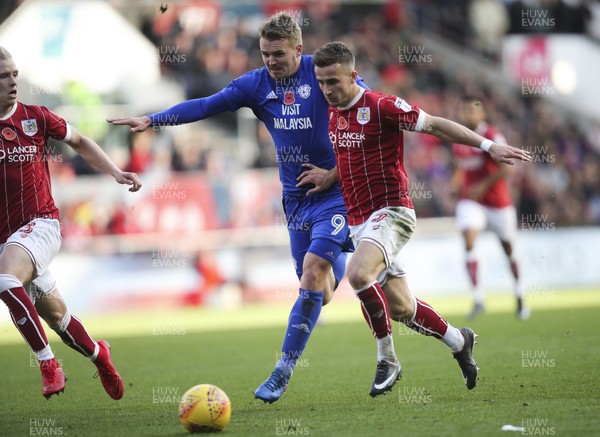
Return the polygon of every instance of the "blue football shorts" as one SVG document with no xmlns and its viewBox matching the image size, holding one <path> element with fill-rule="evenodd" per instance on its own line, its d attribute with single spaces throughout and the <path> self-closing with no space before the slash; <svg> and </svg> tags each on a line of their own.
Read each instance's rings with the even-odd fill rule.
<svg viewBox="0 0 600 437">
<path fill-rule="evenodd" d="M 303 263 L 305 255 L 309 252 L 326 260 L 332 265 L 337 287 L 345 272 L 346 260 L 346 253 L 354 250 L 350 236 L 347 221 L 347 212 L 343 199 L 339 193 L 317 193 L 308 197 L 303 193 L 283 193 L 283 204 L 290 241 L 291 251 L 297 276 L 301 278 L 303 270 Z"/>
</svg>

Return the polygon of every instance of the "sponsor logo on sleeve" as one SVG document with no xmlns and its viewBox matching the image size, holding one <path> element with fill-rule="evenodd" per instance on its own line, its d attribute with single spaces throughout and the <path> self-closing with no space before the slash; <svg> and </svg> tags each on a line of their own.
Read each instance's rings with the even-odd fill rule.
<svg viewBox="0 0 600 437">
<path fill-rule="evenodd" d="M 397 97 L 394 104 L 395 104 L 395 106 L 405 112 L 410 112 L 412 109 L 410 105 L 406 102 L 398 97 Z"/>
</svg>

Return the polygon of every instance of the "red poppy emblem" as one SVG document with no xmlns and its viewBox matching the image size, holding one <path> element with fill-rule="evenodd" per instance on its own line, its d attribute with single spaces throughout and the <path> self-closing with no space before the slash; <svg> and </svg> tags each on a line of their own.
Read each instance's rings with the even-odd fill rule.
<svg viewBox="0 0 600 437">
<path fill-rule="evenodd" d="M 284 104 L 289 105 L 293 104 L 295 101 L 295 97 L 293 92 L 291 91 L 289 91 L 285 93 L 284 98 Z"/>
<path fill-rule="evenodd" d="M 344 117 L 340 116 L 338 119 L 338 129 L 345 129 L 348 127 L 348 123 L 346 119 Z"/>
<path fill-rule="evenodd" d="M 11 141 L 15 139 L 16 138 L 16 134 L 15 131 L 8 127 L 5 127 L 2 131 L 2 135 L 6 140 Z"/>
</svg>

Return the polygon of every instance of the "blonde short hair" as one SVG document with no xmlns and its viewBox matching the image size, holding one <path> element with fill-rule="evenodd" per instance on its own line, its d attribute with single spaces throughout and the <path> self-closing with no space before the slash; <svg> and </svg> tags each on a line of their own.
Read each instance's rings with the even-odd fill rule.
<svg viewBox="0 0 600 437">
<path fill-rule="evenodd" d="M 301 29 L 297 22 L 286 12 L 279 12 L 266 19 L 261 25 L 259 29 L 259 36 L 269 41 L 280 40 L 288 41 L 293 48 L 298 44 L 302 44 L 302 34 Z"/>
<path fill-rule="evenodd" d="M 3 60 L 12 59 L 12 55 L 11 54 L 8 50 L 1 46 L 0 47 L 0 60 Z"/>
</svg>

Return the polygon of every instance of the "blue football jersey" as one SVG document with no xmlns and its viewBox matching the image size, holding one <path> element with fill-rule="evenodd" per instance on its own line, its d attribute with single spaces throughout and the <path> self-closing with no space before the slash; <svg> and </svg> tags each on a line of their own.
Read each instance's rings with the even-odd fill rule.
<svg viewBox="0 0 600 437">
<path fill-rule="evenodd" d="M 241 107 L 250 107 L 253 112 L 266 126 L 274 141 L 276 149 L 276 157 L 279 167 L 280 178 L 285 192 L 306 192 L 310 187 L 296 188 L 297 178 L 306 168 L 301 167 L 303 163 L 310 163 L 325 169 L 332 169 L 335 165 L 335 158 L 332 146 L 328 138 L 328 104 L 319 88 L 314 71 L 313 57 L 302 55 L 298 70 L 292 77 L 276 80 L 270 77 L 266 67 L 249 72 L 234 80 L 220 92 L 226 100 L 230 110 L 234 111 Z M 331 189 L 339 191 L 339 185 L 335 184 Z"/>
<path fill-rule="evenodd" d="M 352 251 L 347 224 L 346 211 L 339 184 L 335 183 L 327 190 L 309 197 L 304 196 L 311 186 L 296 187 L 298 176 L 307 169 L 302 164 L 309 163 L 328 170 L 334 168 L 336 164 L 333 147 L 329 140 L 328 127 L 329 120 L 328 105 L 319 87 L 314 70 L 313 56 L 302 55 L 298 70 L 292 77 L 276 80 L 270 77 L 265 67 L 251 71 L 234 80 L 221 91 L 213 95 L 180 103 L 166 110 L 149 115 L 154 125 L 168 125 L 195 122 L 226 111 L 234 111 L 246 106 L 265 124 L 275 143 L 277 160 L 284 193 L 283 200 L 297 276 L 301 278 L 304 256 L 309 251 L 333 263 L 337 283 L 342 278 L 345 267 L 345 257 L 339 257 L 340 251 Z M 356 83 L 367 88 L 359 77 Z"/>
<path fill-rule="evenodd" d="M 194 122 L 227 111 L 235 111 L 242 107 L 249 107 L 266 126 L 274 141 L 284 192 L 302 194 L 311 187 L 296 188 L 297 178 L 304 169 L 301 164 L 310 163 L 325 169 L 331 169 L 336 165 L 333 148 L 328 138 L 328 104 L 319 88 L 314 71 L 313 56 L 301 56 L 299 68 L 293 76 L 285 79 L 275 80 L 270 77 L 266 67 L 249 72 L 232 81 L 226 88 L 213 95 L 180 103 L 164 111 L 149 115 L 154 125 L 169 125 Z M 326 193 L 341 194 L 339 185 L 335 183 Z"/>
</svg>

